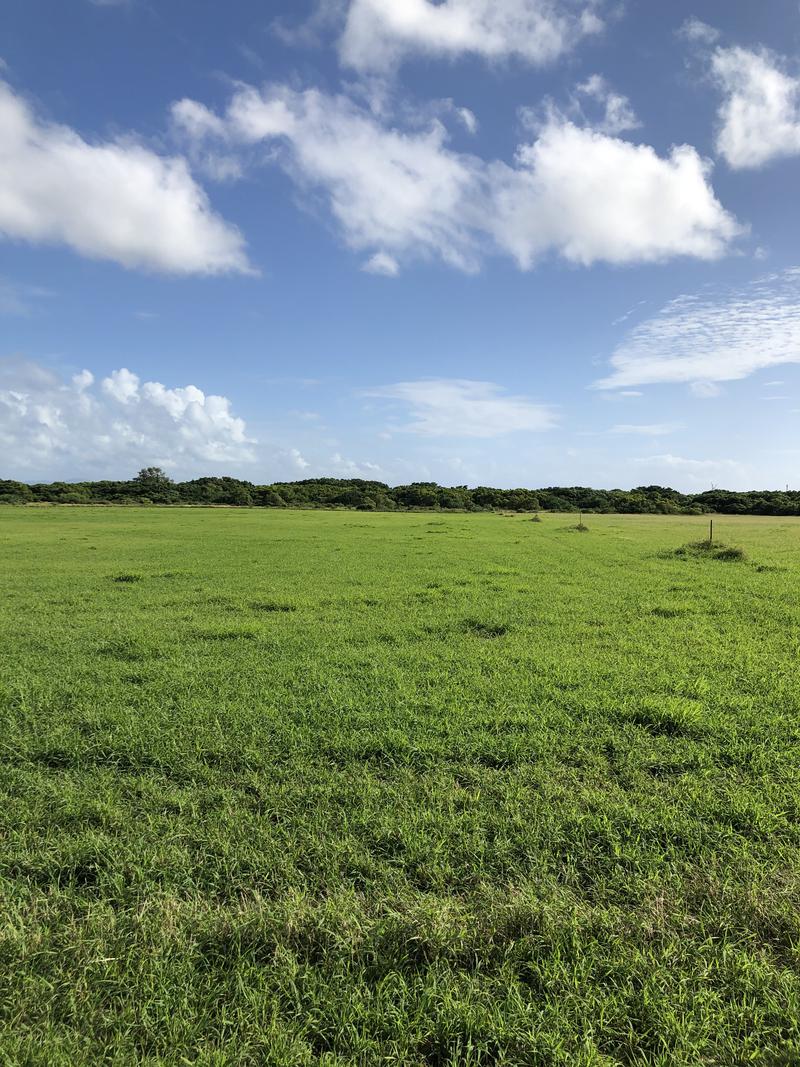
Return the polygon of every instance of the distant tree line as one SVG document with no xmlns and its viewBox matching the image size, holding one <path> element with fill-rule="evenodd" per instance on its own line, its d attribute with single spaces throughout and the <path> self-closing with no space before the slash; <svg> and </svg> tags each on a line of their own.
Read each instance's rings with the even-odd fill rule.
<svg viewBox="0 0 800 1067">
<path fill-rule="evenodd" d="M 146 468 L 129 481 L 62 482 L 29 484 L 11 480 L 0 480 L 0 503 L 209 505 L 253 507 L 348 508 L 368 511 L 427 510 L 485 511 L 502 510 L 525 512 L 550 511 L 650 514 L 685 514 L 800 515 L 800 491 L 759 491 L 737 492 L 716 489 L 696 494 L 685 494 L 656 484 L 628 490 L 600 490 L 583 487 L 563 487 L 500 489 L 488 487 L 442 486 L 430 481 L 392 487 L 382 482 L 357 479 L 322 478 L 262 485 L 229 477 L 206 477 L 176 483 L 159 468 Z"/>
</svg>

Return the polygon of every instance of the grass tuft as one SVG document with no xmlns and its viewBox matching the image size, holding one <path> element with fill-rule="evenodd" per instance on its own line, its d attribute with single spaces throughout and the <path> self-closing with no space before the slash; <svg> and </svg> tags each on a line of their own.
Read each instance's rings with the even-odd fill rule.
<svg viewBox="0 0 800 1067">
<path fill-rule="evenodd" d="M 468 632 L 478 637 L 489 640 L 498 638 L 504 636 L 509 632 L 509 628 L 505 624 L 488 622 L 477 619 L 471 618 L 464 621 L 464 629 Z"/>
<path fill-rule="evenodd" d="M 269 613 L 289 613 L 297 610 L 295 605 L 283 602 L 271 601 L 255 601 L 250 604 L 251 609 L 255 611 Z"/>
<path fill-rule="evenodd" d="M 631 712 L 627 717 L 629 721 L 646 729 L 653 734 L 671 737 L 699 737 L 704 731 L 702 708 L 697 704 L 687 700 L 664 698 L 662 702 L 651 701 L 643 704 Z"/>
<path fill-rule="evenodd" d="M 745 561 L 747 557 L 743 549 L 739 547 L 732 546 L 719 549 L 713 553 L 713 559 L 728 562 L 738 562 Z"/>
</svg>

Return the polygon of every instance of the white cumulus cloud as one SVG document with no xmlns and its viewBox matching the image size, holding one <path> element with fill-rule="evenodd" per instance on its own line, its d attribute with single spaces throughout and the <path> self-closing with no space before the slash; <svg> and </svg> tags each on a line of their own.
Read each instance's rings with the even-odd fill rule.
<svg viewBox="0 0 800 1067">
<path fill-rule="evenodd" d="M 208 274 L 249 270 L 243 239 L 238 230 L 214 213 L 202 188 L 193 179 L 184 158 L 160 156 L 130 138 L 91 144 L 70 128 L 38 119 L 28 104 L 0 79 L 0 238 L 64 245 L 89 258 L 114 261 L 124 266 L 175 274 Z"/>
<path fill-rule="evenodd" d="M 716 139 L 716 149 L 734 169 L 757 168 L 777 158 L 800 154 L 800 79 L 787 70 L 787 64 L 774 54 L 764 49 L 757 51 L 735 47 L 715 49 L 711 57 L 712 73 L 724 95 L 718 114 L 719 126 Z"/>
<path fill-rule="evenodd" d="M 557 417 L 552 407 L 535 402 L 528 397 L 509 395 L 496 383 L 460 379 L 425 379 L 398 383 L 365 391 L 364 395 L 396 402 L 406 411 L 411 421 L 399 427 L 403 431 L 425 436 L 490 438 L 520 431 L 537 432 L 551 429 L 556 425 Z"/>
<path fill-rule="evenodd" d="M 601 128 L 586 127 L 550 108 L 534 140 L 518 146 L 513 164 L 452 150 L 446 126 L 438 119 L 392 122 L 348 97 L 278 85 L 237 89 L 222 119 L 191 100 L 173 105 L 173 119 L 200 148 L 218 142 L 226 153 L 265 143 L 272 146 L 267 158 L 277 161 L 308 195 L 323 195 L 349 247 L 374 257 L 373 266 L 393 260 L 399 265 L 414 258 L 438 259 L 463 270 L 475 271 L 488 254 L 506 254 L 525 270 L 550 253 L 582 266 L 601 261 L 619 264 L 658 261 L 683 254 L 708 259 L 721 255 L 741 229 L 716 198 L 710 183 L 711 164 L 688 145 L 675 146 L 663 158 L 649 145 L 635 144 L 606 131 L 629 126 L 635 119 L 624 97 L 613 95 L 603 81 L 590 81 L 591 92 L 606 103 Z"/>
<path fill-rule="evenodd" d="M 68 381 L 34 362 L 20 359 L 0 359 L 0 449 L 10 476 L 31 477 L 124 477 L 145 465 L 156 464 L 183 474 L 227 472 L 227 466 L 251 463 L 256 457 L 243 420 L 233 414 L 227 397 L 208 395 L 193 385 L 171 389 L 158 382 L 141 382 L 138 376 L 124 367 L 113 372 L 97 388 L 93 374 L 85 369 Z"/>
<path fill-rule="evenodd" d="M 800 268 L 793 268 L 778 274 L 769 275 L 743 288 L 705 294 L 682 296 L 668 304 L 656 315 L 638 325 L 614 352 L 611 358 L 612 373 L 595 384 L 599 389 L 613 389 L 658 383 L 689 384 L 695 396 L 704 397 L 716 395 L 720 389 L 715 383 L 745 378 L 761 368 L 800 362 Z"/>
<path fill-rule="evenodd" d="M 104 379 L 102 385 L 103 390 L 112 398 L 122 404 L 131 403 L 139 399 L 139 378 L 125 367 L 112 372 L 110 376 Z"/>
<path fill-rule="evenodd" d="M 518 147 L 515 168 L 498 163 L 491 167 L 494 239 L 511 254 L 522 268 L 529 268 L 547 251 L 555 251 L 570 262 L 586 265 L 601 261 L 619 264 L 660 261 L 683 254 L 708 260 L 720 256 L 741 229 L 715 197 L 709 181 L 711 165 L 688 144 L 674 147 L 662 158 L 651 146 L 633 143 L 596 130 L 584 128 L 556 116 L 542 129 L 536 142 Z"/>
<path fill-rule="evenodd" d="M 613 135 L 635 129 L 641 125 L 627 97 L 613 90 L 603 76 L 595 74 L 577 86 L 577 93 L 601 105 L 604 110 L 604 115 L 595 127 L 602 132 Z"/>
<path fill-rule="evenodd" d="M 405 59 L 418 55 L 451 58 L 473 54 L 491 62 L 514 58 L 536 65 L 550 63 L 572 49 L 586 36 L 600 31 L 603 24 L 597 13 L 597 4 L 575 0 L 446 0 L 436 3 L 431 0 L 351 0 L 340 46 L 340 55 L 345 64 L 362 72 L 389 73 Z"/>
</svg>

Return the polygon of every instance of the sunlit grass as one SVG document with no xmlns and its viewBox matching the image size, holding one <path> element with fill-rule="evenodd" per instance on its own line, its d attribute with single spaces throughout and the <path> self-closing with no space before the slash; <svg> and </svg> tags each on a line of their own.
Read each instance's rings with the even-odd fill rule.
<svg viewBox="0 0 800 1067">
<path fill-rule="evenodd" d="M 800 1062 L 800 855 L 799 520 L 719 518 L 719 537 L 741 557 L 691 549 L 706 533 L 707 519 L 591 515 L 578 538 L 572 516 L 453 515 L 214 510 L 0 508 L 1 877 L 0 1062 L 14 1064 L 446 1065 L 785 1064 Z"/>
</svg>

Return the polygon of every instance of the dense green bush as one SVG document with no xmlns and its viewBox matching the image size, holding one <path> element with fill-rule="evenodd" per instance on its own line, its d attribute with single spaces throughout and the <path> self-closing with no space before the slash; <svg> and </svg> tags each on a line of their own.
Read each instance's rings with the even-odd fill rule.
<svg viewBox="0 0 800 1067">
<path fill-rule="evenodd" d="M 671 488 L 654 485 L 637 487 L 631 490 L 564 487 L 498 489 L 484 486 L 470 488 L 465 485 L 444 487 L 432 482 L 419 482 L 393 487 L 381 482 L 358 479 L 321 478 L 265 485 L 228 477 L 206 477 L 175 483 L 160 468 L 146 468 L 130 481 L 106 481 L 79 483 L 26 484 L 18 481 L 0 480 L 0 503 L 140 503 L 278 507 L 343 507 L 364 510 L 503 510 L 535 513 L 541 510 L 563 512 L 646 514 L 693 514 L 714 513 L 750 515 L 800 515 L 800 491 L 758 491 L 734 492 L 717 489 L 698 494 L 683 494 Z"/>
</svg>

